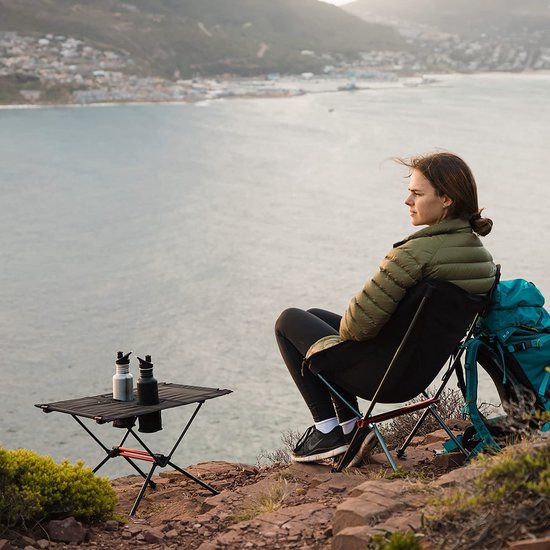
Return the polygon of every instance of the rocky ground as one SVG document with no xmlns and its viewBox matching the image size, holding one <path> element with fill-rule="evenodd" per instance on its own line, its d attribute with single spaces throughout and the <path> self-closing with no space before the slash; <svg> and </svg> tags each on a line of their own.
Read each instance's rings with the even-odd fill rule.
<svg viewBox="0 0 550 550">
<path fill-rule="evenodd" d="M 142 548 L 153 550 L 240 550 L 250 548 L 312 550 L 365 550 L 372 535 L 386 532 L 416 530 L 421 526 L 424 507 L 432 496 L 477 474 L 473 465 L 459 468 L 461 456 L 439 453 L 446 434 L 437 432 L 416 440 L 408 452 L 407 458 L 399 462 L 400 469 L 410 475 L 393 476 L 382 454 L 374 454 L 370 464 L 341 473 L 332 473 L 329 464 L 275 464 L 264 468 L 224 462 L 212 462 L 190 466 L 188 470 L 220 491 L 219 495 L 213 495 L 178 472 L 164 471 L 155 479 L 158 487 L 154 490 L 148 489 L 135 517 L 128 519 L 127 515 L 142 484 L 141 477 L 133 476 L 117 479 L 113 482 L 119 496 L 118 512 L 121 518 L 87 528 L 70 518 L 50 523 L 23 536 L 12 533 L 8 539 L 0 540 L 0 550 L 48 548 L 56 550 L 78 547 L 85 549 L 105 548 L 110 549 Z M 535 541 L 539 546 L 515 546 L 516 550 L 537 550 L 550 549 L 550 539 Z M 432 548 L 427 540 L 424 547 Z"/>
</svg>

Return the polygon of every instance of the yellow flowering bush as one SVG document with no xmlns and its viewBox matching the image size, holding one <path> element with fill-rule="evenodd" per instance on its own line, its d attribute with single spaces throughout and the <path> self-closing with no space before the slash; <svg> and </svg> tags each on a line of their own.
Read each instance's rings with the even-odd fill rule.
<svg viewBox="0 0 550 550">
<path fill-rule="evenodd" d="M 116 494 L 108 478 L 96 477 L 93 472 L 80 461 L 73 465 L 66 460 L 59 464 L 55 463 L 51 457 L 41 455 L 26 449 L 9 450 L 0 447 L 0 527 L 9 527 L 35 520 L 47 519 L 62 515 L 71 515 L 84 521 L 96 521 L 108 519 L 113 515 L 116 503 Z"/>
</svg>

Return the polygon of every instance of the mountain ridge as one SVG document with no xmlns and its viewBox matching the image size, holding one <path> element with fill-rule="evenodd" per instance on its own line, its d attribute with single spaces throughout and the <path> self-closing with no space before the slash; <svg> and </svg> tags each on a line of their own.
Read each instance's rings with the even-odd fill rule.
<svg viewBox="0 0 550 550">
<path fill-rule="evenodd" d="M 0 31 L 69 35 L 124 52 L 137 59 L 139 72 L 164 76 L 233 73 L 243 75 L 271 72 L 298 72 L 304 70 L 318 70 L 333 57 L 353 57 L 368 49 L 397 49 L 403 47 L 403 40 L 393 28 L 367 22 L 334 6 L 313 0 L 226 0 L 222 3 L 217 0 L 134 0 L 131 4 L 110 0 L 90 0 L 85 3 L 67 0 L 0 0 Z"/>
<path fill-rule="evenodd" d="M 550 31 L 550 5 L 547 0 L 463 0 L 458 3 L 439 0 L 416 0 L 412 2 L 405 0 L 356 0 L 343 6 L 344 10 L 368 21 L 379 20 L 392 20 L 402 22 L 409 22 L 431 26 L 441 31 L 468 36 L 475 36 L 482 33 L 497 36 L 510 32 L 515 33 L 522 32 L 526 34 L 533 31 Z"/>
</svg>

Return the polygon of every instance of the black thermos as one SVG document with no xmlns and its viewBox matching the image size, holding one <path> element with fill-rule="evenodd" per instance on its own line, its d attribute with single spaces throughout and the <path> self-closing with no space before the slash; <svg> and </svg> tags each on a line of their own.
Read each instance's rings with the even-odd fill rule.
<svg viewBox="0 0 550 550">
<path fill-rule="evenodd" d="M 154 405 L 159 403 L 158 390 L 158 385 L 157 381 L 153 376 L 153 366 L 150 355 L 146 355 L 144 360 L 138 357 L 139 363 L 139 378 L 137 382 L 137 398 L 139 405 L 145 406 L 150 405 Z M 139 431 L 145 433 L 151 433 L 156 432 L 162 429 L 161 411 L 157 411 L 145 414 L 138 417 L 139 425 Z"/>
</svg>

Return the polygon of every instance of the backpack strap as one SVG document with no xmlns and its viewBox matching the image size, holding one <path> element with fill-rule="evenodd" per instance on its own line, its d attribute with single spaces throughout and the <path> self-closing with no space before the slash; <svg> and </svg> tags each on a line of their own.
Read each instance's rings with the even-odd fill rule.
<svg viewBox="0 0 550 550">
<path fill-rule="evenodd" d="M 493 342 L 492 343 L 494 347 L 498 349 L 500 359 L 503 372 L 503 375 L 502 384 L 506 384 L 507 382 L 507 365 L 502 346 L 498 340 L 493 340 Z"/>
<path fill-rule="evenodd" d="M 546 392 L 548 385 L 550 381 L 550 365 L 545 367 L 545 373 L 539 388 L 538 391 L 539 395 L 544 396 Z"/>
<path fill-rule="evenodd" d="M 543 378 L 542 382 L 539 388 L 539 394 L 541 397 L 546 411 L 550 411 L 550 399 L 545 397 L 545 393 L 550 382 L 550 365 L 545 367 L 545 374 Z M 550 431 L 550 419 L 540 428 L 542 432 Z"/>
<path fill-rule="evenodd" d="M 457 384 L 463 397 L 465 398 L 466 394 L 466 388 L 465 383 L 464 374 L 460 361 L 457 361 L 455 365 L 455 372 L 457 379 Z"/>
<path fill-rule="evenodd" d="M 465 375 L 466 391 L 465 395 L 466 405 L 466 410 L 475 429 L 480 439 L 480 441 L 472 451 L 473 457 L 486 448 L 490 448 L 496 451 L 501 450 L 487 427 L 477 406 L 477 391 L 478 383 L 477 360 L 478 348 L 484 343 L 477 337 L 471 339 L 464 343 L 466 349 L 465 366 Z"/>
<path fill-rule="evenodd" d="M 528 349 L 535 348 L 539 348 L 543 346 L 543 344 L 550 340 L 550 334 L 545 334 L 545 335 L 530 341 L 521 342 L 516 344 L 506 346 L 507 350 L 512 353 L 524 351 Z"/>
</svg>

